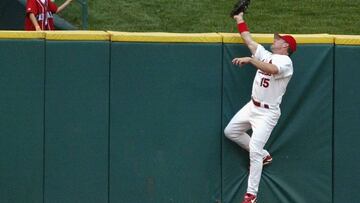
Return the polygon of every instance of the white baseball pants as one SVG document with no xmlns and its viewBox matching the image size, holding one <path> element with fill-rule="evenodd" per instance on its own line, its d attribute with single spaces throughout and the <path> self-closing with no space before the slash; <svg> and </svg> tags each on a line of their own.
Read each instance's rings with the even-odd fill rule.
<svg viewBox="0 0 360 203">
<path fill-rule="evenodd" d="M 263 158 L 270 154 L 263 148 L 268 140 L 273 129 L 277 123 L 281 113 L 279 107 L 266 109 L 266 108 L 255 106 L 251 100 L 233 117 L 227 126 L 224 131 L 226 137 L 233 141 L 249 152 L 250 162 L 250 171 L 248 181 L 248 185 L 247 192 L 252 194 L 257 195 L 259 185 L 263 166 Z M 251 137 L 245 132 L 252 128 L 253 133 Z"/>
</svg>

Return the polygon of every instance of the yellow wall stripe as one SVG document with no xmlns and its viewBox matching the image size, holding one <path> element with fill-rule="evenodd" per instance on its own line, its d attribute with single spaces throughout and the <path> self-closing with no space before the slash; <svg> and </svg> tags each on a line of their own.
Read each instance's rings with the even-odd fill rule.
<svg viewBox="0 0 360 203">
<path fill-rule="evenodd" d="M 334 36 L 326 34 L 291 34 L 296 40 L 298 44 L 333 44 L 334 42 Z M 223 38 L 223 42 L 226 43 L 243 43 L 242 38 L 241 40 L 240 34 L 236 33 L 220 33 L 220 34 Z M 273 43 L 273 39 L 274 35 L 272 34 L 251 34 L 252 37 L 256 42 L 261 43 Z"/>
<path fill-rule="evenodd" d="M 360 45 L 360 35 L 335 35 L 335 44 L 340 45 Z"/>
<path fill-rule="evenodd" d="M 45 38 L 45 34 L 44 32 L 26 31 L 28 32 L 22 31 L 0 31 L 0 39 L 43 39 Z"/>
<path fill-rule="evenodd" d="M 58 41 L 64 40 L 71 41 L 75 40 L 82 41 L 107 41 L 110 39 L 110 35 L 106 32 L 102 31 L 47 31 L 46 34 L 46 39 L 49 40 L 60 40 Z"/>
<path fill-rule="evenodd" d="M 111 35 L 111 40 L 117 42 L 179 42 L 179 43 L 183 42 L 206 43 L 220 43 L 222 42 L 222 38 L 219 34 L 213 33 L 193 33 L 195 34 L 186 33 L 182 34 L 178 33 L 164 33 L 160 32 L 156 33 L 156 32 L 151 33 L 145 32 L 144 33 L 138 32 L 109 32 Z"/>
<path fill-rule="evenodd" d="M 238 33 L 175 33 L 153 32 L 119 32 L 107 31 L 109 32 L 101 31 L 47 31 L 43 32 L 27 31 L 10 31 L 4 30 L 0 32 L 0 39 L 35 39 L 60 40 L 101 41 L 106 41 L 110 40 L 116 42 L 159 42 L 198 43 L 244 43 Z M 349 45 L 360 45 L 360 35 L 340 35 L 318 34 L 292 34 L 296 39 L 298 44 L 328 44 Z M 273 43 L 273 34 L 252 34 L 253 39 L 259 43 Z"/>
</svg>

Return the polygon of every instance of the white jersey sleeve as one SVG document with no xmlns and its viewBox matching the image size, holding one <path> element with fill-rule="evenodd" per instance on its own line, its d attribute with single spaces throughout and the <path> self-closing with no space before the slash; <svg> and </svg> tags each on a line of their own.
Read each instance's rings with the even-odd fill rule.
<svg viewBox="0 0 360 203">
<path fill-rule="evenodd" d="M 275 79 L 285 78 L 290 76 L 293 75 L 293 65 L 291 60 L 289 56 L 285 55 L 281 55 L 273 54 L 272 59 L 272 64 L 273 64 L 277 67 L 279 71 L 278 73 L 274 75 Z"/>
<path fill-rule="evenodd" d="M 262 61 L 264 61 L 270 58 L 272 54 L 272 53 L 268 51 L 260 44 L 258 44 L 254 57 L 259 60 Z"/>
<path fill-rule="evenodd" d="M 274 75 L 275 79 L 283 78 L 291 76 L 293 73 L 293 67 L 292 62 L 289 56 L 285 55 L 272 54 L 270 51 L 266 50 L 263 46 L 259 44 L 256 50 L 254 57 L 259 60 L 263 62 L 270 63 L 274 65 L 278 68 L 278 74 Z"/>
</svg>

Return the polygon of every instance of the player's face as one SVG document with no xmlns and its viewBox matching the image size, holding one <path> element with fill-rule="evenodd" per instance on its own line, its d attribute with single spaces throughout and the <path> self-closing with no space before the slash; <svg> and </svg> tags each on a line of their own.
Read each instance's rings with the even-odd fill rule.
<svg viewBox="0 0 360 203">
<path fill-rule="evenodd" d="M 273 52 L 281 49 L 287 46 L 287 43 L 281 38 L 274 38 L 274 41 L 271 47 L 271 49 Z"/>
</svg>

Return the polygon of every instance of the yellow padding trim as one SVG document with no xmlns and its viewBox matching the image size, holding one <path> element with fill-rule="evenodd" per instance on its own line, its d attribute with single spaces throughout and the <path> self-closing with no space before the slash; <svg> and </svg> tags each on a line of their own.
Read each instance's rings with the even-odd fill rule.
<svg viewBox="0 0 360 203">
<path fill-rule="evenodd" d="M 360 35 L 335 35 L 335 44 L 340 45 L 360 45 Z"/>
<path fill-rule="evenodd" d="M 47 31 L 46 34 L 46 39 L 49 40 L 57 40 L 61 41 L 63 40 L 70 41 L 74 40 L 79 41 L 106 41 L 110 39 L 110 35 L 106 32 L 102 31 Z"/>
<path fill-rule="evenodd" d="M 215 33 L 193 33 L 195 34 L 186 33 L 188 34 L 172 33 L 155 32 L 151 33 L 147 32 L 142 33 L 138 32 L 109 32 L 111 35 L 111 41 L 120 42 L 179 42 L 179 43 L 183 42 L 206 43 L 220 43 L 222 42 L 222 38 L 219 34 Z"/>
<path fill-rule="evenodd" d="M 48 31 L 44 32 L 28 31 L 14 31 L 0 30 L 0 39 L 39 39 L 56 40 L 105 41 L 109 40 L 113 41 L 134 42 L 176 42 L 213 43 L 244 43 L 238 33 L 168 33 L 158 32 L 154 33 L 142 32 L 116 32 L 108 31 L 110 32 L 98 31 Z M 349 45 L 360 45 L 360 35 L 340 35 L 318 34 L 294 34 L 298 44 L 328 44 Z M 273 34 L 252 34 L 253 39 L 259 43 L 273 43 Z"/>
<path fill-rule="evenodd" d="M 0 39 L 43 39 L 45 38 L 45 34 L 44 32 L 28 31 L 0 31 Z"/>
<path fill-rule="evenodd" d="M 334 36 L 333 36 L 326 34 L 291 34 L 296 40 L 298 44 L 333 44 L 334 42 Z M 241 40 L 240 34 L 236 33 L 220 33 L 220 34 L 223 38 L 223 42 L 226 43 L 243 43 L 242 38 Z M 251 34 L 251 35 L 253 39 L 254 40 L 259 43 L 273 43 L 273 39 L 274 35 L 272 34 Z"/>
</svg>

